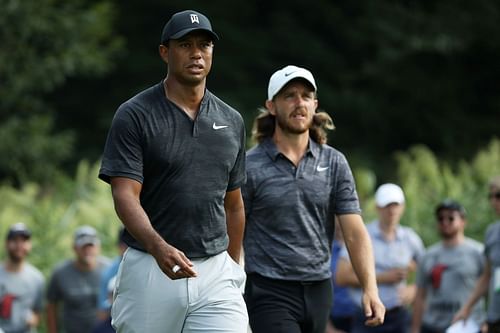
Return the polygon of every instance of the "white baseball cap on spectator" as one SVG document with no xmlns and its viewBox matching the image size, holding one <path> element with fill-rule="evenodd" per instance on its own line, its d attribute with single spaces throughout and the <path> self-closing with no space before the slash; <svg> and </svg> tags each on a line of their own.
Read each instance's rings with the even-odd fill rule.
<svg viewBox="0 0 500 333">
<path fill-rule="evenodd" d="M 400 204 L 404 204 L 405 200 L 404 194 L 402 189 L 397 184 L 387 183 L 380 186 L 376 191 L 375 196 L 375 200 L 376 206 L 382 208 L 387 206 L 392 203 Z"/>
</svg>

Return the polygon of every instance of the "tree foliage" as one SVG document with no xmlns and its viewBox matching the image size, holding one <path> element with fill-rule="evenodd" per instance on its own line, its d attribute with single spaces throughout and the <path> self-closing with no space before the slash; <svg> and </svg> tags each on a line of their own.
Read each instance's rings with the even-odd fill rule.
<svg viewBox="0 0 500 333">
<path fill-rule="evenodd" d="M 2 125 L 15 115 L 23 120 L 38 114 L 53 116 L 52 128 L 41 126 L 57 151 L 55 134 L 71 132 L 74 142 L 67 155 L 59 154 L 38 163 L 40 155 L 27 157 L 31 164 L 64 165 L 69 172 L 82 159 L 99 159 L 114 110 L 124 101 L 139 91 L 162 80 L 167 71 L 157 52 L 162 27 L 174 12 L 191 7 L 208 15 L 221 39 L 216 43 L 214 65 L 208 80 L 208 88 L 237 108 L 243 115 L 249 130 L 258 107 L 263 104 L 269 76 L 278 68 L 288 64 L 297 64 L 311 69 L 318 83 L 320 107 L 331 114 L 338 129 L 330 142 L 348 155 L 353 164 L 374 169 L 379 178 L 390 178 L 395 169 L 394 161 L 387 157 L 397 150 L 405 150 L 417 144 L 423 144 L 444 159 L 470 158 L 497 134 L 500 115 L 500 97 L 497 92 L 500 78 L 500 39 L 492 37 L 500 34 L 500 1 L 480 0 L 473 2 L 449 0 L 438 1 L 316 1 L 305 7 L 301 1 L 270 1 L 236 2 L 227 0 L 168 2 L 157 0 L 131 1 L 96 0 L 63 2 L 59 0 L 22 1 L 1 0 L 3 9 L 0 13 L 0 77 L 0 118 Z M 16 175 L 17 169 L 0 169 L 0 178 Z"/>
<path fill-rule="evenodd" d="M 57 179 L 54 186 L 50 191 L 34 183 L 28 183 L 17 189 L 7 185 L 0 186 L 0 239 L 4 239 L 9 225 L 22 220 L 32 229 L 34 249 L 29 260 L 37 265 L 47 276 L 58 261 L 74 256 L 71 249 L 74 230 L 79 226 L 86 224 L 94 226 L 100 234 L 104 253 L 110 256 L 114 255 L 116 248 L 116 238 L 120 223 L 115 213 L 109 186 L 96 177 L 100 163 L 91 164 L 86 161 L 81 161 L 74 177 Z M 398 171 L 391 181 L 401 185 L 404 190 L 406 198 L 406 210 L 401 223 L 415 228 L 427 245 L 437 240 L 435 225 L 434 207 L 445 198 L 452 198 L 462 203 L 468 211 L 468 235 L 481 241 L 486 227 L 495 218 L 488 204 L 486 184 L 493 175 L 500 175 L 500 140 L 491 140 L 489 146 L 480 151 L 470 161 L 462 160 L 451 163 L 441 160 L 424 145 L 414 146 L 407 151 L 401 151 L 396 156 Z M 363 210 L 363 217 L 367 222 L 375 218 L 374 196 L 377 180 L 372 170 L 356 168 L 354 171 Z M 0 257 L 5 249 L 0 247 Z"/>
<path fill-rule="evenodd" d="M 157 0 L 121 1 L 117 6 L 117 33 L 126 37 L 128 47 L 117 60 L 117 69 L 101 80 L 73 80 L 56 94 L 56 104 L 71 109 L 81 109 L 74 96 L 97 100 L 92 109 L 71 117 L 67 114 L 59 114 L 60 124 L 77 130 L 79 136 L 76 143 L 79 151 L 91 158 L 99 158 L 110 121 L 118 105 L 145 87 L 160 82 L 167 72 L 157 53 L 161 29 L 172 13 L 189 8 L 199 10 L 210 18 L 221 40 L 216 43 L 213 69 L 208 79 L 208 88 L 237 108 L 243 115 L 249 130 L 258 107 L 263 105 L 269 77 L 277 69 L 288 64 L 297 64 L 311 69 L 318 83 L 320 106 L 332 116 L 337 127 L 331 143 L 350 156 L 354 163 L 376 170 L 379 176 L 390 178 L 396 166 L 388 157 L 396 150 L 405 150 L 416 144 L 424 144 L 440 156 L 448 159 L 469 158 L 497 134 L 500 115 L 500 98 L 496 91 L 500 81 L 500 39 L 491 37 L 500 35 L 500 2 L 492 0 L 472 2 L 450 0 L 438 1 L 314 1 L 306 7 L 299 1 L 267 1 L 239 2 L 220 0 L 210 2 L 195 0 L 167 3 Z M 85 134 L 91 121 L 94 131 Z"/>
<path fill-rule="evenodd" d="M 19 182 L 27 180 L 49 182 L 53 170 L 61 167 L 61 163 L 74 153 L 71 130 L 56 128 L 53 120 L 54 111 L 51 105 L 47 101 L 47 94 L 64 84 L 68 77 L 83 76 L 96 77 L 104 74 L 112 68 L 112 56 L 120 49 L 122 41 L 114 35 L 112 29 L 113 7 L 109 1 L 96 1 L 89 3 L 82 0 L 65 1 L 53 0 L 22 1 L 17 0 L 1 0 L 0 23 L 0 138 L 0 152 L 11 159 L 0 164 L 0 176 Z M 78 111 L 74 110 L 55 110 L 59 112 L 86 112 L 83 108 Z M 43 169 L 50 171 L 45 174 L 39 171 Z"/>
<path fill-rule="evenodd" d="M 65 258 L 70 258 L 74 256 L 72 251 L 73 233 L 80 225 L 90 225 L 96 228 L 101 237 L 103 253 L 113 257 L 116 252 L 116 245 L 118 230 L 121 224 L 115 214 L 109 186 L 96 178 L 99 166 L 98 162 L 92 165 L 83 160 L 79 165 L 75 176 L 71 178 L 62 178 L 57 180 L 54 187 L 49 191 L 35 183 L 26 183 L 20 189 L 5 185 L 0 187 L 0 226 L 0 239 L 4 239 L 9 225 L 21 221 L 25 222 L 33 232 L 33 250 L 30 261 L 40 268 L 47 277 L 56 263 Z"/>
<path fill-rule="evenodd" d="M 434 211 L 436 206 L 445 199 L 449 198 L 459 202 L 467 209 L 467 235 L 482 242 L 486 226 L 496 219 L 487 199 L 488 190 L 487 185 L 492 176 L 500 174 L 500 143 L 499 139 L 493 139 L 485 148 L 476 153 L 470 161 L 462 160 L 450 162 L 440 159 L 427 147 L 423 145 L 412 146 L 408 151 L 399 151 L 394 155 L 397 166 L 397 172 L 389 181 L 399 184 L 404 190 L 406 199 L 405 210 L 401 223 L 410 226 L 423 238 L 424 242 L 428 245 L 437 241 L 439 237 L 436 232 Z M 375 188 L 375 184 L 373 171 L 360 168 L 354 171 L 363 204 L 365 221 L 376 218 L 375 205 L 373 195 Z M 368 186 L 365 179 L 369 179 Z"/>
</svg>

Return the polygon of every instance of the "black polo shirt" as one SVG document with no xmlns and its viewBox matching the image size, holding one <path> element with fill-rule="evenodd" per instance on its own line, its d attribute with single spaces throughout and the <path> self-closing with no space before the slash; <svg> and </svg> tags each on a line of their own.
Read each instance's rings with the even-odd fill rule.
<svg viewBox="0 0 500 333">
<path fill-rule="evenodd" d="M 197 117 L 194 121 L 183 111 L 165 97 L 163 84 L 159 83 L 135 96 L 120 106 L 115 115 L 108 135 L 99 176 L 102 180 L 109 182 L 111 177 L 118 176 L 134 179 L 142 183 L 142 190 L 140 196 L 141 204 L 155 229 L 167 242 L 181 250 L 189 257 L 193 258 L 214 255 L 227 249 L 228 241 L 224 205 L 225 192 L 240 188 L 245 181 L 245 130 L 241 115 L 206 89 Z M 128 232 L 125 237 L 127 245 L 140 250 L 145 250 Z"/>
<path fill-rule="evenodd" d="M 316 281 L 329 278 L 331 274 L 330 268 L 331 248 L 334 231 L 334 216 L 353 213 L 360 214 L 361 212 L 352 172 L 344 155 L 328 145 L 321 145 L 309 139 L 309 148 L 297 167 L 279 151 L 271 139 L 267 139 L 247 153 L 247 182 L 242 188 L 246 214 L 246 226 L 244 242 L 245 252 L 245 268 L 248 273 L 256 273 L 274 279 L 305 281 Z"/>
</svg>

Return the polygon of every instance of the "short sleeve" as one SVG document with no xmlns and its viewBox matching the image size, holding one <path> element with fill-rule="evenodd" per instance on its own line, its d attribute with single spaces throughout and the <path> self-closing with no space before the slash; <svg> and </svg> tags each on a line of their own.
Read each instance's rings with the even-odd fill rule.
<svg viewBox="0 0 500 333">
<path fill-rule="evenodd" d="M 45 281 L 42 275 L 40 273 L 40 276 L 37 282 L 35 299 L 34 303 L 33 308 L 34 311 L 40 313 L 43 309 L 43 300 L 44 302 L 43 295 Z"/>
<path fill-rule="evenodd" d="M 336 184 L 335 190 L 335 213 L 339 215 L 344 214 L 357 213 L 361 212 L 354 178 L 350 167 L 344 155 L 341 154 L 338 158 L 338 164 Z"/>
<path fill-rule="evenodd" d="M 230 176 L 228 184 L 227 191 L 231 191 L 241 187 L 245 183 L 246 179 L 246 171 L 245 167 L 246 161 L 246 150 L 245 152 L 246 144 L 246 135 L 244 125 L 241 119 L 240 142 L 240 149 L 234 165 L 230 173 Z"/>
<path fill-rule="evenodd" d="M 425 268 L 427 264 L 426 264 L 428 256 L 424 255 L 423 255 L 418 265 L 417 264 L 417 269 L 415 278 L 415 282 L 417 286 L 421 288 L 425 288 L 427 285 L 426 276 L 425 272 L 426 268 Z"/>
<path fill-rule="evenodd" d="M 408 229 L 410 230 L 409 236 L 410 234 L 410 239 L 411 245 L 413 249 L 413 259 L 418 263 L 422 258 L 425 252 L 425 247 L 422 240 L 415 231 L 411 230 L 413 229 Z"/>
<path fill-rule="evenodd" d="M 141 121 L 140 114 L 137 110 L 138 106 L 130 101 L 121 105 L 117 111 L 111 125 L 106 142 L 103 155 L 101 167 L 99 173 L 99 178 L 109 183 L 111 177 L 117 176 L 130 178 L 143 183 L 143 155 Z"/>
<path fill-rule="evenodd" d="M 47 289 L 47 300 L 50 302 L 57 302 L 62 299 L 62 295 L 59 282 L 58 274 L 58 270 L 56 270 L 52 275 L 49 281 L 49 283 Z"/>
</svg>

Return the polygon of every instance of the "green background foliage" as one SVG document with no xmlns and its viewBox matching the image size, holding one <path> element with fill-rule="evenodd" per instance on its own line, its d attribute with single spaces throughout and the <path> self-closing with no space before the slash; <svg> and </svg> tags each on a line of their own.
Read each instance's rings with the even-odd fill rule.
<svg viewBox="0 0 500 333">
<path fill-rule="evenodd" d="M 216 43 L 214 65 L 208 80 L 209 89 L 238 109 L 244 117 L 249 130 L 258 106 L 263 106 L 268 79 L 275 70 L 285 65 L 296 64 L 309 68 L 315 75 L 319 88 L 320 106 L 333 117 L 337 130 L 330 143 L 349 154 L 354 165 L 375 170 L 379 180 L 390 178 L 396 167 L 393 159 L 385 158 L 398 150 L 406 150 L 417 144 L 424 144 L 441 158 L 448 160 L 471 158 L 495 136 L 499 136 L 500 98 L 498 91 L 500 76 L 500 39 L 493 37 L 500 35 L 500 2 L 492 0 L 464 1 L 447 0 L 439 1 L 314 1 L 306 6 L 300 1 L 262 1 L 243 2 L 224 0 L 207 1 L 191 0 L 166 2 L 158 0 L 131 1 L 101 0 L 44 0 L 36 1 L 0 0 L 0 134 L 18 139 L 19 154 L 10 155 L 18 161 L 0 164 L 0 178 L 17 185 L 25 181 L 50 182 L 53 172 L 44 177 L 38 165 L 72 174 L 81 159 L 99 160 L 112 116 L 121 103 L 142 89 L 163 80 L 166 69 L 158 55 L 159 37 L 164 24 L 174 12 L 192 7 L 208 15 L 221 39 Z M 32 117 L 33 139 L 16 125 Z M 12 152 L 12 139 L 0 142 L 0 154 Z M 28 149 L 40 135 L 44 136 L 42 149 Z M 17 168 L 28 163 L 32 168 Z"/>
<path fill-rule="evenodd" d="M 433 212 L 437 202 L 449 197 L 462 201 L 468 211 L 468 235 L 479 240 L 493 216 L 486 199 L 486 181 L 495 174 L 500 174 L 499 130 L 500 116 L 500 38 L 500 2 L 495 0 L 459 1 L 373 1 L 319 0 L 304 5 L 304 1 L 288 0 L 243 2 L 224 0 L 205 1 L 115 0 L 0 0 L 0 237 L 4 237 L 9 224 L 24 220 L 33 230 L 34 251 L 29 259 L 48 276 L 55 263 L 71 256 L 72 232 L 80 225 L 91 224 L 102 234 L 103 254 L 114 255 L 117 230 L 120 225 L 113 208 L 109 187 L 97 179 L 99 161 L 109 125 L 117 107 L 139 91 L 162 80 L 167 72 L 157 52 L 162 27 L 174 12 L 191 8 L 208 15 L 221 40 L 216 43 L 214 62 L 207 87 L 242 113 L 249 131 L 258 108 L 263 105 L 269 77 L 277 69 L 290 63 L 312 70 L 318 84 L 320 107 L 332 116 L 337 129 L 328 142 L 346 155 L 354 171 L 366 221 L 375 218 L 373 194 L 377 186 L 388 181 L 402 185 L 408 198 L 402 223 L 415 228 L 427 245 L 437 241 Z"/>
<path fill-rule="evenodd" d="M 48 276 L 54 265 L 62 259 L 72 257 L 72 238 L 74 230 L 79 226 L 86 224 L 94 226 L 101 235 L 103 253 L 109 256 L 114 256 L 116 252 L 116 238 L 120 225 L 114 210 L 109 185 L 95 178 L 99 167 L 99 162 L 91 164 L 82 160 L 74 177 L 64 179 L 48 191 L 34 183 L 29 183 L 20 188 L 16 188 L 6 185 L 0 187 L 0 236 L 4 239 L 9 226 L 17 221 L 24 221 L 33 230 L 33 243 L 34 247 L 30 260 Z M 402 186 L 406 196 L 406 210 L 401 223 L 412 227 L 420 234 L 427 245 L 437 241 L 434 213 L 435 206 L 445 198 L 452 198 L 462 203 L 468 211 L 467 235 L 482 242 L 485 227 L 495 219 L 487 200 L 487 184 L 492 175 L 500 175 L 500 141 L 495 139 L 484 149 L 480 151 L 469 161 L 464 160 L 451 164 L 442 162 L 425 146 L 414 146 L 410 150 L 396 153 L 398 172 L 391 181 Z M 376 177 L 371 170 L 355 168 L 354 172 L 363 209 L 364 220 L 369 221 L 376 218 L 373 194 L 376 188 Z"/>
</svg>

